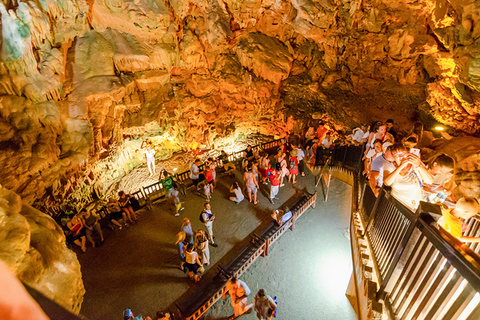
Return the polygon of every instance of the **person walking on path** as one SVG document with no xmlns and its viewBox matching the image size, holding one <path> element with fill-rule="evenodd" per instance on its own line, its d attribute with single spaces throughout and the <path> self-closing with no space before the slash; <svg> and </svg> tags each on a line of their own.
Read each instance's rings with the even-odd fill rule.
<svg viewBox="0 0 480 320">
<path fill-rule="evenodd" d="M 270 201 L 273 205 L 274 203 L 274 199 L 280 199 L 277 197 L 278 191 L 279 193 L 280 177 L 278 171 L 274 170 L 272 170 L 269 176 L 269 177 L 271 184 L 270 197 Z"/>
<path fill-rule="evenodd" d="M 271 297 L 266 294 L 264 289 L 260 289 L 257 293 L 254 299 L 254 308 L 257 314 L 257 316 L 258 320 L 269 320 L 273 318 L 277 306 L 276 305 L 275 301 Z"/>
<path fill-rule="evenodd" d="M 211 212 L 211 207 L 209 203 L 205 203 L 204 208 L 201 215 L 202 219 L 207 231 L 208 236 L 210 243 L 213 247 L 217 247 L 218 245 L 214 242 L 213 231 L 213 222 L 215 218 L 215 217 Z"/>
<path fill-rule="evenodd" d="M 283 181 L 285 176 L 288 175 L 289 171 L 287 167 L 287 163 L 285 158 L 286 154 L 284 153 L 283 153 L 279 156 L 278 161 L 280 163 L 279 168 L 280 179 L 281 183 L 280 182 L 280 187 L 284 186 L 284 185 Z"/>
<path fill-rule="evenodd" d="M 298 167 L 299 172 L 303 178 L 305 175 L 305 162 L 304 164 L 305 153 L 301 147 L 301 146 L 299 143 L 296 148 L 297 151 Z"/>
<path fill-rule="evenodd" d="M 207 265 L 208 267 L 210 264 L 210 255 L 208 243 L 208 238 L 203 230 L 198 230 L 195 236 L 195 248 L 199 255 L 202 263 Z"/>
<path fill-rule="evenodd" d="M 244 179 L 247 191 L 249 197 L 249 201 L 252 202 L 252 192 L 253 194 L 253 204 L 257 204 L 257 194 L 258 184 L 257 179 L 256 179 L 251 167 L 247 167 L 245 172 L 244 175 Z"/>
<path fill-rule="evenodd" d="M 187 245 L 185 255 L 185 265 L 188 271 L 188 276 L 189 276 L 191 280 L 192 278 L 197 282 L 201 279 L 198 275 L 198 269 L 200 268 L 201 264 L 198 254 L 195 250 L 194 252 L 194 247 L 191 243 Z"/>
<path fill-rule="evenodd" d="M 192 243 L 193 245 L 193 232 L 191 224 L 189 219 L 184 217 L 182 227 L 182 231 L 185 232 L 186 238 L 185 238 L 188 243 Z"/>
<path fill-rule="evenodd" d="M 168 206 L 171 207 L 172 205 L 172 197 L 174 190 L 174 185 L 173 176 L 164 169 L 162 169 L 159 178 L 159 180 L 163 187 L 167 201 Z"/>
<path fill-rule="evenodd" d="M 172 195 L 173 201 L 175 208 L 175 216 L 179 216 L 180 214 L 179 212 L 185 209 L 182 205 L 183 203 L 182 201 L 181 203 L 179 196 L 179 192 L 177 188 L 174 188 Z"/>
<path fill-rule="evenodd" d="M 292 182 L 292 184 L 295 184 L 296 182 L 296 177 L 298 174 L 298 161 L 297 154 L 298 156 L 297 149 L 295 149 L 290 152 L 290 162 L 289 169 L 288 182 Z"/>
<path fill-rule="evenodd" d="M 185 259 L 186 245 L 187 247 L 188 243 L 186 240 L 186 235 L 184 231 L 180 231 L 176 236 L 176 243 L 179 247 L 179 253 L 181 258 L 180 269 L 186 272 L 185 268 L 184 270 Z"/>
<path fill-rule="evenodd" d="M 238 279 L 234 275 L 226 284 L 222 296 L 223 300 L 228 293 L 230 296 L 232 305 L 234 309 L 234 315 L 228 319 L 234 319 L 248 312 L 248 313 L 252 311 L 253 304 L 247 305 L 247 298 L 250 294 L 250 290 L 246 283 Z"/>
</svg>

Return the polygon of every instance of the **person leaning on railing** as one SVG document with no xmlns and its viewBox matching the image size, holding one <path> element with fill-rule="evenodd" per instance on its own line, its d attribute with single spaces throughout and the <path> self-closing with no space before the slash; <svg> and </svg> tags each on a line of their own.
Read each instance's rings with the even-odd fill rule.
<svg viewBox="0 0 480 320">
<path fill-rule="evenodd" d="M 463 222 L 474 216 L 480 211 L 480 206 L 478 200 L 472 197 L 463 197 L 457 201 L 455 208 L 451 208 L 443 211 L 442 216 L 438 222 L 439 226 L 440 226 L 447 231 L 453 236 L 463 242 L 480 242 L 480 237 L 471 237 L 463 236 L 462 232 L 465 226 Z"/>
<path fill-rule="evenodd" d="M 384 176 L 384 184 L 392 187 L 392 195 L 412 209 L 416 209 L 423 197 L 422 188 L 424 184 L 432 184 L 433 178 L 419 157 L 411 153 L 403 152 L 397 152 L 394 156 L 396 167 L 394 171 Z"/>
<path fill-rule="evenodd" d="M 394 155 L 399 152 L 405 152 L 406 150 L 402 144 L 398 143 L 387 147 L 387 148 L 382 155 L 377 157 L 371 164 L 371 168 L 369 180 L 369 184 L 374 193 L 377 198 L 379 193 L 379 192 L 384 182 L 384 176 L 389 174 L 395 170 L 394 161 Z"/>
</svg>

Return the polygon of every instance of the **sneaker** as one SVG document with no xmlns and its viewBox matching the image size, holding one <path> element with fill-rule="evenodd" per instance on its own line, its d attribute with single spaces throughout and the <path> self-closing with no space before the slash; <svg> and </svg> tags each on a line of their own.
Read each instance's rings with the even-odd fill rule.
<svg viewBox="0 0 480 320">
<path fill-rule="evenodd" d="M 185 209 L 186 208 L 182 207 L 178 210 L 181 211 Z"/>
<path fill-rule="evenodd" d="M 211 243 L 210 245 L 214 247 L 218 247 L 219 246 L 215 243 Z"/>
<path fill-rule="evenodd" d="M 271 204 L 275 204 L 274 203 L 273 199 L 270 199 Z"/>
<path fill-rule="evenodd" d="M 276 197 L 273 199 L 280 200 L 278 199 L 280 198 Z"/>
<path fill-rule="evenodd" d="M 174 215 L 176 216 L 180 216 L 180 214 L 178 212 Z"/>
</svg>

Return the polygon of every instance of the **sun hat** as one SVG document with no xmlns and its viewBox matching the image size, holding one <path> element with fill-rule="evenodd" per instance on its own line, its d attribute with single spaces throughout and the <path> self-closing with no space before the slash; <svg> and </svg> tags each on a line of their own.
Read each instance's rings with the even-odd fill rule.
<svg viewBox="0 0 480 320">
<path fill-rule="evenodd" d="M 174 244 L 177 244 L 184 241 L 186 237 L 186 233 L 183 231 L 179 231 L 181 232 L 177 233 L 176 238 L 176 243 Z"/>
</svg>

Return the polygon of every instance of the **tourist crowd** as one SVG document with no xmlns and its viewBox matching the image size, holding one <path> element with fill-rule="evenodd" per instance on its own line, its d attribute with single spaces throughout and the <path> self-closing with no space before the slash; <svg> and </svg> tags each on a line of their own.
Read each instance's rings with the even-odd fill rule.
<svg viewBox="0 0 480 320">
<path fill-rule="evenodd" d="M 258 205 L 258 192 L 262 184 L 269 188 L 268 199 L 274 205 L 280 189 L 287 183 L 297 184 L 297 176 L 305 176 L 307 165 L 317 165 L 328 161 L 333 147 L 337 145 L 365 145 L 363 159 L 364 168 L 363 173 L 373 193 L 377 198 L 384 185 L 391 189 L 391 195 L 414 211 L 421 201 L 443 203 L 446 199 L 453 204 L 452 191 L 455 186 L 453 177 L 455 162 L 453 158 L 445 154 L 437 154 L 427 159 L 423 158 L 422 145 L 423 125 L 417 122 L 407 134 L 396 133 L 393 119 L 389 119 L 384 122 L 376 122 L 370 126 L 362 125 L 347 136 L 330 128 L 324 123 L 320 122 L 317 127 L 307 127 L 303 133 L 290 136 L 272 155 L 259 148 L 247 147 L 243 152 L 243 156 L 238 162 L 222 150 L 217 158 L 209 157 L 204 164 L 198 158 L 191 164 L 189 174 L 196 194 L 205 198 L 205 203 L 199 218 L 203 228 L 194 230 L 191 221 L 185 217 L 176 238 L 180 259 L 180 268 L 195 282 L 200 281 L 200 274 L 213 263 L 210 258 L 210 246 L 217 247 L 214 235 L 215 216 L 212 211 L 212 196 L 216 189 L 219 168 L 223 168 L 222 174 L 230 176 L 233 181 L 229 186 L 229 199 L 238 204 L 246 199 L 254 205 Z M 257 294 L 253 305 L 248 305 L 247 300 L 250 290 L 246 283 L 234 277 L 226 285 L 224 295 L 230 294 L 235 313 L 232 318 L 255 309 L 259 319 L 271 319 L 276 309 L 276 302 L 261 289 Z M 86 210 L 72 218 L 67 225 L 72 235 L 72 240 L 85 251 L 87 239 L 94 247 L 104 242 L 98 215 Z M 463 220 L 476 215 L 480 208 L 478 201 L 473 198 L 462 198 L 457 200 L 456 207 L 445 210 L 439 224 L 453 235 L 463 241 L 475 241 L 480 242 L 480 238 L 462 237 Z M 123 192 L 119 192 L 119 199 L 110 198 L 107 206 L 112 226 L 121 229 L 137 221 L 135 198 Z M 181 182 L 173 175 L 162 169 L 159 179 L 165 193 L 167 205 L 175 216 L 179 216 L 183 208 L 179 190 Z M 280 225 L 292 216 L 286 207 L 284 210 L 275 210 L 272 216 Z M 101 241 L 97 244 L 91 237 L 94 230 L 100 235 Z M 153 157 L 151 150 L 147 148 L 146 153 L 147 160 Z M 237 169 L 241 172 L 242 180 L 235 180 Z M 150 175 L 155 173 L 154 164 L 149 164 Z"/>
</svg>

